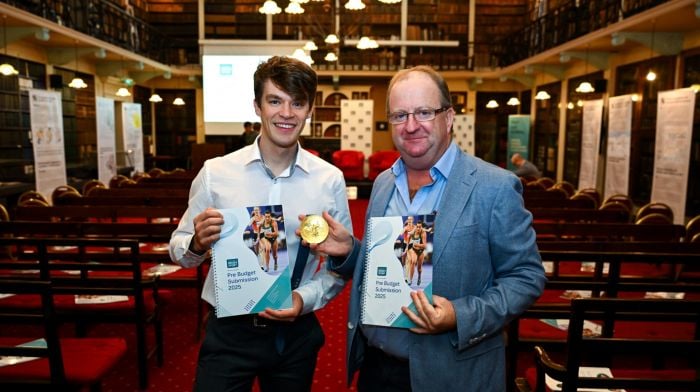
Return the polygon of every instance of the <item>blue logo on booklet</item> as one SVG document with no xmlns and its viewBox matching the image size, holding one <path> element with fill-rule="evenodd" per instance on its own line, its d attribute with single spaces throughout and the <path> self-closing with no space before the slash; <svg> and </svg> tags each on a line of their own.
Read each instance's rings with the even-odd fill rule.
<svg viewBox="0 0 700 392">
<path fill-rule="evenodd" d="M 377 270 L 377 276 L 386 276 L 387 274 L 387 267 L 378 267 Z"/>
<path fill-rule="evenodd" d="M 236 268 L 239 266 L 238 259 L 236 258 L 232 259 L 227 259 L 226 264 L 227 262 L 227 268 Z"/>
</svg>

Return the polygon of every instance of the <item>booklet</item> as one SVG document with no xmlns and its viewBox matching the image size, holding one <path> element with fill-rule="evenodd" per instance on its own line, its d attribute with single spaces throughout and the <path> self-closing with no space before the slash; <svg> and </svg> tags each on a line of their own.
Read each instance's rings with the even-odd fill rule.
<svg viewBox="0 0 700 392">
<path fill-rule="evenodd" d="M 403 305 L 415 311 L 415 306 L 410 296 L 411 291 L 421 290 L 432 300 L 432 261 L 433 227 L 436 214 L 423 215 L 378 217 L 370 218 L 367 234 L 367 251 L 362 299 L 362 323 L 371 325 L 401 328 L 410 328 L 416 325 L 400 310 Z"/>
<path fill-rule="evenodd" d="M 129 297 L 124 295 L 75 295 L 74 298 L 75 304 L 103 304 L 121 302 L 125 302 L 129 300 Z"/>
<path fill-rule="evenodd" d="M 224 209 L 220 210 L 224 218 L 220 239 L 212 246 L 212 269 L 214 278 L 216 302 L 215 307 L 217 318 L 262 312 L 265 308 L 280 309 L 292 308 L 291 289 L 291 274 L 287 250 L 283 210 L 281 205 L 264 205 L 258 206 Z"/>
</svg>

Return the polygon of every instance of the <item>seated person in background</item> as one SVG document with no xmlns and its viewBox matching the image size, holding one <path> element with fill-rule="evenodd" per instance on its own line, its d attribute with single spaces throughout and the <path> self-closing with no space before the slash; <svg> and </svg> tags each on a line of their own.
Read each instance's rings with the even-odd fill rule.
<svg viewBox="0 0 700 392">
<path fill-rule="evenodd" d="M 539 178 L 541 177 L 541 173 L 537 167 L 531 162 L 522 157 L 520 153 L 514 153 L 511 158 L 511 161 L 515 167 L 514 173 L 521 177 L 530 177 Z"/>
</svg>

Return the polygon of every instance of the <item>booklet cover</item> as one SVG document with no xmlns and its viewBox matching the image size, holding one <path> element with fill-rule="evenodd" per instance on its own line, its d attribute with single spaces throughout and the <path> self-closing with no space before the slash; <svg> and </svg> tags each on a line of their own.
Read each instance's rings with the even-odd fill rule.
<svg viewBox="0 0 700 392">
<path fill-rule="evenodd" d="M 220 239 L 212 246 L 212 267 L 215 285 L 216 303 L 216 317 L 224 317 L 261 312 L 266 308 L 280 309 L 291 308 L 292 304 L 291 293 L 291 275 L 287 250 L 283 210 L 281 205 L 258 206 L 224 209 L 220 210 L 224 218 Z"/>
<path fill-rule="evenodd" d="M 422 290 L 430 300 L 432 296 L 432 254 L 434 214 L 424 215 L 377 217 L 370 218 L 367 234 L 367 261 L 365 265 L 364 286 L 362 301 L 362 322 L 365 324 L 401 328 L 410 328 L 416 325 L 400 310 L 403 305 L 415 311 L 415 306 L 410 296 L 411 291 Z"/>
</svg>

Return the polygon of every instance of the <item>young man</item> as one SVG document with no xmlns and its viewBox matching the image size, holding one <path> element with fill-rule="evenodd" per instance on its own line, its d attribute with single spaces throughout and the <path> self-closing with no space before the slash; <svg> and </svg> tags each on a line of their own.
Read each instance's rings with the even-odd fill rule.
<svg viewBox="0 0 700 392">
<path fill-rule="evenodd" d="M 317 76 L 309 66 L 297 60 L 285 57 L 273 57 L 257 68 L 254 78 L 254 107 L 262 122 L 261 135 L 256 143 L 224 156 L 208 160 L 192 183 L 188 207 L 170 241 L 170 257 L 181 266 L 196 267 L 205 260 L 213 243 L 219 239 L 223 218 L 219 208 L 282 204 L 286 216 L 296 217 L 302 214 L 331 214 L 347 231 L 352 229 L 343 175 L 340 170 L 300 148 L 298 138 L 311 111 L 317 85 Z M 343 288 L 344 281 L 319 265 L 320 258 L 312 254 L 302 260 L 296 259 L 301 243 L 295 233 L 300 223 L 295 218 L 285 221 L 290 269 L 298 262 L 306 262 L 300 284 L 292 293 L 292 309 L 278 310 L 267 309 L 259 314 L 219 318 L 211 313 L 200 352 L 194 390 L 199 391 L 250 391 L 256 376 L 262 391 L 310 391 L 318 351 L 324 342 L 323 333 L 313 311 L 321 308 Z M 215 300 L 211 269 L 203 289 L 202 298 L 213 305 Z"/>
<path fill-rule="evenodd" d="M 541 294 L 546 280 L 531 225 L 532 215 L 523 207 L 521 182 L 511 173 L 464 153 L 450 140 L 454 116 L 448 88 L 442 77 L 430 67 L 421 66 L 397 72 L 390 83 L 387 94 L 388 119 L 392 126 L 392 139 L 402 158 L 375 179 L 366 217 L 418 215 L 437 212 L 433 228 L 433 304 L 422 291 L 410 293 L 417 312 L 404 308 L 403 312 L 418 326 L 411 330 L 360 325 L 361 295 L 367 242 L 360 245 L 325 213 L 334 235 L 311 249 L 331 255 L 331 266 L 334 271 L 353 280 L 349 309 L 347 358 L 349 381 L 359 369 L 358 391 L 505 391 L 505 344 L 502 332 L 504 326 L 528 308 Z"/>
</svg>

